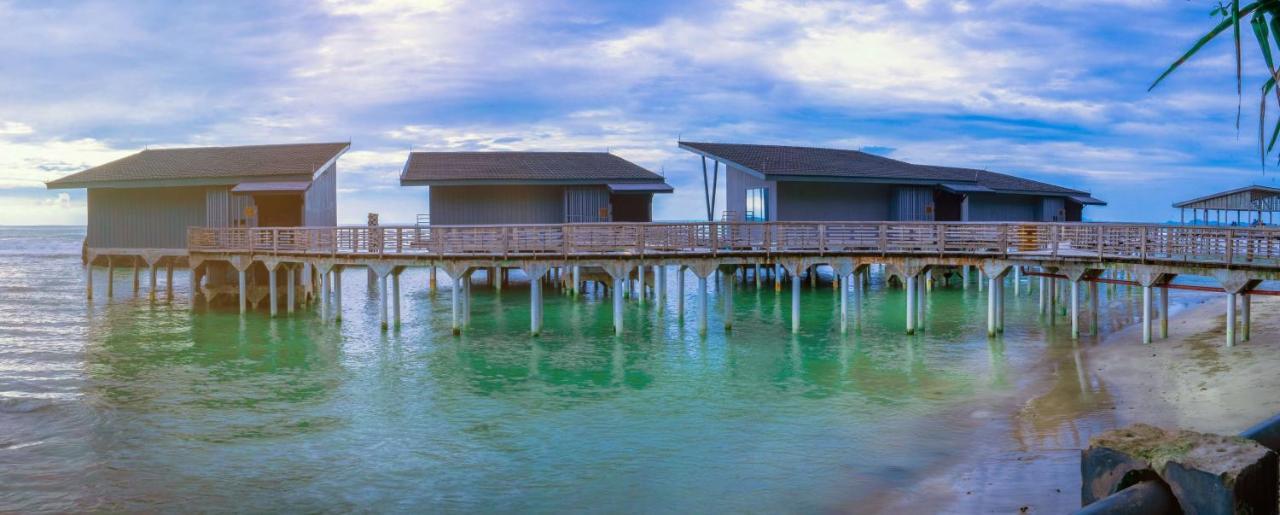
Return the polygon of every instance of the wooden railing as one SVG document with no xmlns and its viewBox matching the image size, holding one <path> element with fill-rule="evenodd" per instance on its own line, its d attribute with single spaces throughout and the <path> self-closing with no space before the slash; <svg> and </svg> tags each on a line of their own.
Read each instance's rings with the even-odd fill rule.
<svg viewBox="0 0 1280 515">
<path fill-rule="evenodd" d="M 473 256 L 521 257 L 542 256 L 620 256 L 782 254 L 924 255 L 1158 262 L 1182 262 L 1280 268 L 1280 230 L 1268 228 L 1239 228 L 1142 224 L 1089 223 L 803 222 L 706 222 L 698 223 L 619 223 L 540 225 L 466 226 L 384 226 L 245 228 L 189 228 L 188 237 L 189 252 L 349 256 L 387 255 L 456 257 Z"/>
</svg>

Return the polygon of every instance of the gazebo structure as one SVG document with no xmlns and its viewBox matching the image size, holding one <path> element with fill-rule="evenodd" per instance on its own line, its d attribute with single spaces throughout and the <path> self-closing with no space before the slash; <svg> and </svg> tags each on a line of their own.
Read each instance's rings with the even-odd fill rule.
<svg viewBox="0 0 1280 515">
<path fill-rule="evenodd" d="M 1252 185 L 1175 203 L 1172 206 L 1180 210 L 1180 223 L 1187 223 L 1187 210 L 1191 210 L 1191 223 L 1224 224 L 1249 225 L 1255 222 L 1270 225 L 1274 224 L 1275 214 L 1280 208 L 1280 188 Z M 1231 220 L 1231 212 L 1235 212 L 1235 220 Z"/>
</svg>

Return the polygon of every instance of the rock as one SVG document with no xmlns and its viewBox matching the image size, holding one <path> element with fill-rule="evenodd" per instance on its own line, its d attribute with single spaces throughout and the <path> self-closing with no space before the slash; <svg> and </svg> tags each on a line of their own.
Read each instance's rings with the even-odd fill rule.
<svg viewBox="0 0 1280 515">
<path fill-rule="evenodd" d="M 1166 483 L 1185 513 L 1276 513 L 1279 501 L 1277 485 L 1280 475 L 1277 454 L 1264 447 L 1243 437 L 1215 435 L 1182 430 L 1167 430 L 1139 423 L 1131 427 L 1109 431 L 1091 439 L 1089 447 L 1082 452 L 1082 505 L 1086 505 L 1143 480 L 1156 479 Z"/>
</svg>

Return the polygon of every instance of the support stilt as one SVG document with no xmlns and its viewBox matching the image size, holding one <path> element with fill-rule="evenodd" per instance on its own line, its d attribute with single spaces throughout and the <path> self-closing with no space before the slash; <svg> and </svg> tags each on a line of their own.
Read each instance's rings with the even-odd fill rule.
<svg viewBox="0 0 1280 515">
<path fill-rule="evenodd" d="M 1098 283 L 1095 281 L 1089 283 L 1089 298 L 1091 312 L 1090 317 L 1090 324 L 1091 334 L 1095 336 L 1100 335 L 1100 330 L 1099 323 L 1100 303 L 1099 288 Z"/>
<path fill-rule="evenodd" d="M 682 265 L 677 265 L 677 290 L 676 295 L 678 320 L 682 323 L 684 319 L 685 285 L 685 267 Z"/>
<path fill-rule="evenodd" d="M 1159 337 L 1162 339 L 1168 339 L 1169 317 L 1169 289 L 1167 284 L 1160 287 L 1160 322 Z M 1244 339 L 1248 339 L 1246 330 L 1246 335 Z"/>
<path fill-rule="evenodd" d="M 624 313 L 623 306 L 624 298 L 625 279 L 621 277 L 615 277 L 613 285 L 613 314 L 615 334 L 622 335 L 624 330 Z"/>
<path fill-rule="evenodd" d="M 287 312 L 290 316 L 294 313 L 296 306 L 296 283 L 297 269 L 295 266 L 286 264 L 285 269 L 287 274 L 286 285 L 287 290 L 286 295 Z"/>
<path fill-rule="evenodd" d="M 540 279 L 533 279 L 530 284 L 530 322 L 531 334 L 534 336 L 539 336 L 541 331 L 542 323 L 542 287 Z"/>
<path fill-rule="evenodd" d="M 848 309 L 849 285 L 852 274 L 844 277 L 844 280 L 839 281 L 842 285 L 839 292 L 840 300 L 841 322 L 841 334 L 847 334 L 849 325 L 849 313 Z"/>
<path fill-rule="evenodd" d="M 580 272 L 580 266 L 574 265 L 572 268 L 572 283 L 571 292 L 574 297 L 578 296 L 581 285 Z"/>
<path fill-rule="evenodd" d="M 140 279 L 139 270 L 139 259 L 135 256 L 132 260 L 133 269 L 132 278 L 132 292 L 135 298 L 137 297 L 139 292 Z"/>
<path fill-rule="evenodd" d="M 997 306 L 996 315 L 996 329 L 998 333 L 1003 333 L 1005 329 L 1005 311 L 1006 303 L 1004 277 L 1002 276 L 995 280 L 995 289 Z"/>
<path fill-rule="evenodd" d="M 666 277 L 667 267 L 664 265 L 657 265 L 654 270 L 655 276 L 655 283 L 654 287 L 655 295 L 655 304 L 659 313 L 665 312 L 665 308 L 667 293 L 667 281 Z"/>
<path fill-rule="evenodd" d="M 645 266 L 643 265 L 638 266 L 637 275 L 637 283 L 638 287 L 637 296 L 637 303 L 643 307 L 645 299 Z"/>
<path fill-rule="evenodd" d="M 169 258 L 166 264 L 166 300 L 172 301 L 174 293 L 173 282 L 174 258 Z"/>
<path fill-rule="evenodd" d="M 108 273 L 107 276 L 107 297 L 112 299 L 114 291 L 114 272 L 113 259 L 108 255 L 107 262 Z"/>
<path fill-rule="evenodd" d="M 242 316 L 247 312 L 247 283 L 246 270 L 238 270 L 239 300 L 239 311 Z"/>
<path fill-rule="evenodd" d="M 451 277 L 452 284 L 450 289 L 451 291 L 451 330 L 454 335 L 459 335 L 461 332 L 461 306 L 463 293 L 461 284 L 461 274 L 455 277 Z"/>
<path fill-rule="evenodd" d="M 393 317 L 393 323 L 396 328 L 400 327 L 401 323 L 401 305 L 400 282 L 400 270 L 392 271 L 390 276 L 391 284 L 392 311 Z M 337 283 L 336 277 L 337 271 L 335 268 L 335 287 Z M 336 286 L 335 291 L 336 294 Z"/>
<path fill-rule="evenodd" d="M 1251 295 L 1246 292 L 1240 293 L 1241 313 L 1241 341 L 1249 341 L 1251 336 Z"/>
<path fill-rule="evenodd" d="M 1144 285 L 1142 289 L 1143 294 L 1142 303 L 1142 343 L 1147 344 L 1152 343 L 1152 286 Z"/>
<path fill-rule="evenodd" d="M 1070 312 L 1071 334 L 1072 339 L 1079 339 L 1080 334 L 1079 311 L 1079 281 L 1070 281 Z"/>
<path fill-rule="evenodd" d="M 274 318 L 278 316 L 278 290 L 276 282 L 277 276 L 277 267 L 272 263 L 268 263 L 268 280 L 269 302 L 269 312 L 271 317 Z"/>
<path fill-rule="evenodd" d="M 916 318 L 917 303 L 916 298 L 918 294 L 917 280 L 916 276 L 907 276 L 906 281 L 906 334 L 911 335 L 915 333 L 917 327 Z"/>
<path fill-rule="evenodd" d="M 799 274 L 800 270 L 797 269 L 792 275 L 791 281 L 792 293 L 792 333 L 797 335 L 800 331 L 800 314 L 801 280 Z"/>
<path fill-rule="evenodd" d="M 332 293 L 334 320 L 336 322 L 341 322 L 343 314 L 342 305 L 342 279 L 343 265 L 338 265 L 333 268 L 332 273 Z"/>
<path fill-rule="evenodd" d="M 379 323 L 382 331 L 387 331 L 389 327 L 387 312 L 388 312 L 389 297 L 388 284 L 388 276 L 379 274 L 375 276 L 378 288 L 379 302 Z"/>
<path fill-rule="evenodd" d="M 158 272 L 156 263 L 148 263 L 149 280 L 148 293 L 149 300 L 154 303 L 157 299 L 157 274 Z"/>
<path fill-rule="evenodd" d="M 987 333 L 989 337 L 995 337 L 997 333 L 997 296 L 995 279 L 989 278 L 987 288 Z"/>
<path fill-rule="evenodd" d="M 724 287 L 722 291 L 724 312 L 723 319 L 723 324 L 726 331 L 732 330 L 734 305 L 734 291 L 737 274 L 736 273 L 736 268 L 734 272 L 724 277 Z"/>
<path fill-rule="evenodd" d="M 1237 294 L 1228 292 L 1227 297 L 1226 334 L 1226 347 L 1233 347 L 1236 340 L 1236 333 L 1237 313 L 1236 309 Z"/>
<path fill-rule="evenodd" d="M 708 286 L 706 277 L 699 275 L 698 278 L 698 332 L 700 336 L 706 336 L 708 331 Z"/>
</svg>

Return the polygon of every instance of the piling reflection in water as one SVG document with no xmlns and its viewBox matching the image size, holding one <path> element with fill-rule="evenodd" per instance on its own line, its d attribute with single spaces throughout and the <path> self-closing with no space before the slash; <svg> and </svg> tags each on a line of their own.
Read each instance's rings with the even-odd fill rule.
<svg viewBox="0 0 1280 515">
<path fill-rule="evenodd" d="M 346 270 L 342 323 L 319 324 L 312 309 L 279 319 L 186 309 L 186 271 L 175 272 L 176 301 L 151 305 L 145 297 L 84 300 L 79 277 L 49 271 L 77 265 L 75 234 L 41 244 L 56 250 L 49 259 L 0 254 L 0 428 L 0 488 L 6 507 L 18 510 L 159 510 L 195 504 L 247 511 L 437 508 L 476 511 L 555 511 L 586 505 L 630 511 L 823 511 L 845 509 L 888 487 L 900 487 L 969 445 L 974 423 L 969 414 L 1017 392 L 1045 366 L 1058 368 L 1050 395 L 1029 405 L 1040 421 L 1017 428 L 1029 442 L 1051 436 L 1072 422 L 1074 410 L 1103 410 L 1106 388 L 1075 363 L 1077 347 L 1092 345 L 1092 336 L 1072 344 L 1066 324 L 1048 325 L 1024 281 L 1021 298 L 1010 296 L 1006 332 L 994 341 L 985 336 L 985 295 L 974 288 L 936 287 L 924 297 L 925 328 L 914 336 L 903 336 L 905 294 L 873 278 L 861 314 L 866 322 L 840 335 L 839 298 L 826 279 L 814 289 L 805 284 L 800 332 L 791 334 L 790 289 L 742 282 L 733 289 L 733 329 L 723 332 L 723 289 L 712 288 L 708 337 L 699 338 L 695 316 L 678 317 L 676 305 L 697 306 L 692 285 L 680 295 L 670 274 L 665 305 L 626 303 L 626 333 L 612 336 L 612 300 L 587 290 L 577 299 L 547 289 L 542 337 L 528 337 L 528 288 L 518 283 L 496 292 L 478 283 L 473 289 L 473 324 L 459 337 L 452 336 L 448 291 L 428 293 L 426 270 L 404 273 L 401 327 L 384 333 L 362 269 Z M 1103 316 L 1132 317 L 1136 298 L 1121 289 Z"/>
</svg>

